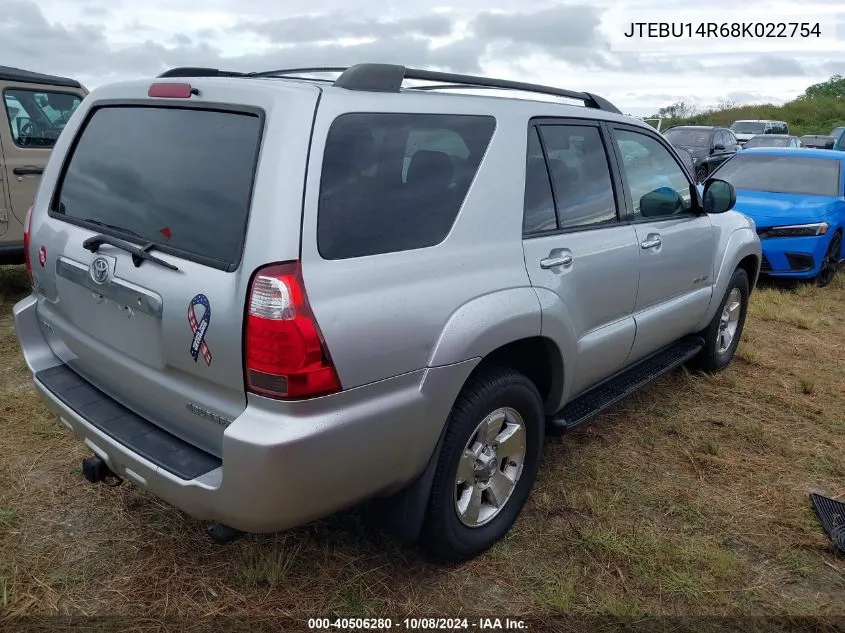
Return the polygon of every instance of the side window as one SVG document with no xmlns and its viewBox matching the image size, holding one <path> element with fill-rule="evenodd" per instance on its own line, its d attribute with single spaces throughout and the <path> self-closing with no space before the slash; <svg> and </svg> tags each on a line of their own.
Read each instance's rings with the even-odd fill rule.
<svg viewBox="0 0 845 633">
<path fill-rule="evenodd" d="M 548 157 L 561 228 L 582 227 L 617 221 L 617 210 L 607 156 L 598 127 L 567 125 L 545 125 L 540 129 Z"/>
<path fill-rule="evenodd" d="M 532 126 L 529 131 L 526 167 L 526 178 L 524 200 L 523 235 L 528 235 L 558 229 L 557 219 L 550 179 L 537 128 Z"/>
<path fill-rule="evenodd" d="M 81 97 L 75 94 L 56 92 L 38 92 L 26 89 L 7 89 L 4 94 L 5 109 L 13 140 L 19 147 L 49 148 L 54 145 L 66 123 L 81 102 Z"/>
<path fill-rule="evenodd" d="M 320 255 L 326 259 L 342 259 L 424 248 L 442 242 L 450 231 L 479 167 L 496 125 L 494 117 L 465 115 L 377 113 L 350 113 L 339 116 L 332 124 L 326 139 L 322 169 L 317 222 L 317 242 Z"/>
<path fill-rule="evenodd" d="M 717 137 L 716 144 L 722 145 L 727 150 L 731 144 L 729 138 L 728 133 L 724 131 L 720 131 L 717 133 Z"/>
<path fill-rule="evenodd" d="M 665 147 L 652 137 L 638 132 L 616 129 L 615 136 L 620 152 L 624 154 L 624 147 L 636 144 L 646 156 L 645 160 L 627 165 L 623 160 L 623 169 L 632 201 L 635 219 L 672 216 L 689 211 L 692 207 L 692 196 L 689 181 L 682 168 Z M 647 206 L 643 206 L 643 198 L 648 195 Z"/>
<path fill-rule="evenodd" d="M 738 144 L 735 135 L 729 131 L 724 132 L 726 143 L 726 149 L 732 149 Z"/>
</svg>

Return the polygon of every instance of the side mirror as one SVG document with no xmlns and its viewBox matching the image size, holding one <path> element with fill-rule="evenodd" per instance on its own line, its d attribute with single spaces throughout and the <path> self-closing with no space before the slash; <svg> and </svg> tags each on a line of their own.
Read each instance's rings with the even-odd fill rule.
<svg viewBox="0 0 845 633">
<path fill-rule="evenodd" d="M 683 208 L 684 204 L 683 198 L 678 193 L 678 192 L 670 187 L 662 187 L 645 194 L 640 200 L 640 213 L 644 218 L 655 217 L 664 217 L 674 214 Z"/>
<path fill-rule="evenodd" d="M 732 209 L 736 202 L 736 191 L 734 186 L 730 182 L 715 178 L 707 181 L 704 186 L 703 195 L 703 205 L 705 213 L 723 213 Z"/>
<path fill-rule="evenodd" d="M 714 150 L 719 151 L 724 151 L 726 148 L 724 144 L 719 143 L 714 145 Z"/>
</svg>

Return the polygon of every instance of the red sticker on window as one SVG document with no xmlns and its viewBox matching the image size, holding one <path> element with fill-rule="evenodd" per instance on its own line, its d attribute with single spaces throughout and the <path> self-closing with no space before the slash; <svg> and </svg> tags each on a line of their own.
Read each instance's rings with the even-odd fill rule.
<svg viewBox="0 0 845 633">
<path fill-rule="evenodd" d="M 169 227 L 165 227 L 160 230 L 160 232 L 165 238 L 169 240 L 171 237 L 171 231 Z"/>
</svg>

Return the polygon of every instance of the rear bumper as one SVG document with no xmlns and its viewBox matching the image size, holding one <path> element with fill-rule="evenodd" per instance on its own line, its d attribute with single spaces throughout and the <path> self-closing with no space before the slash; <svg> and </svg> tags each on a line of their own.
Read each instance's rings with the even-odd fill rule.
<svg viewBox="0 0 845 633">
<path fill-rule="evenodd" d="M 819 273 L 822 262 L 832 237 L 832 233 L 823 236 L 762 239 L 761 244 L 767 265 L 762 268 L 761 273 L 773 277 L 794 278 L 798 279 L 815 277 Z"/>
<path fill-rule="evenodd" d="M 39 394 L 59 419 L 116 473 L 197 519 L 216 521 L 247 532 L 272 532 L 287 529 L 325 516 L 376 495 L 394 492 L 415 479 L 424 469 L 461 385 L 475 366 L 476 361 L 417 371 L 331 396 L 288 404 L 251 396 L 246 411 L 225 429 L 221 457 L 208 455 L 133 414 L 75 375 L 54 355 L 42 333 L 37 314 L 37 299 L 31 295 L 14 306 L 14 320 L 24 357 Z M 126 428 L 143 424 L 132 433 Z"/>
</svg>

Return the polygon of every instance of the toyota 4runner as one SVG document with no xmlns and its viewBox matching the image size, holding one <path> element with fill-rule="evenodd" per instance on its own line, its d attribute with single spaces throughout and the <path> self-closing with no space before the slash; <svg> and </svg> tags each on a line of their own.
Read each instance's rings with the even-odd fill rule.
<svg viewBox="0 0 845 633">
<path fill-rule="evenodd" d="M 378 64 L 363 64 L 345 69 L 302 69 L 244 74 L 207 69 L 174 69 L 155 79 L 97 87 L 72 115 L 51 156 L 26 224 L 26 255 L 33 292 L 13 308 L 17 333 L 37 390 L 52 410 L 95 454 L 84 463 L 88 479 L 125 478 L 195 517 L 252 533 L 284 530 L 370 499 L 384 526 L 443 560 L 461 560 L 477 555 L 505 534 L 518 516 L 536 478 L 546 429 L 570 429 L 684 361 L 713 372 L 728 365 L 739 341 L 762 254 L 752 221 L 731 209 L 736 197 L 732 185 L 713 178 L 699 191 L 669 144 L 658 132 L 591 93 Z M 543 93 L 584 105 L 446 92 L 469 87 Z M 306 76 L 336 71 L 335 81 Z"/>
</svg>

